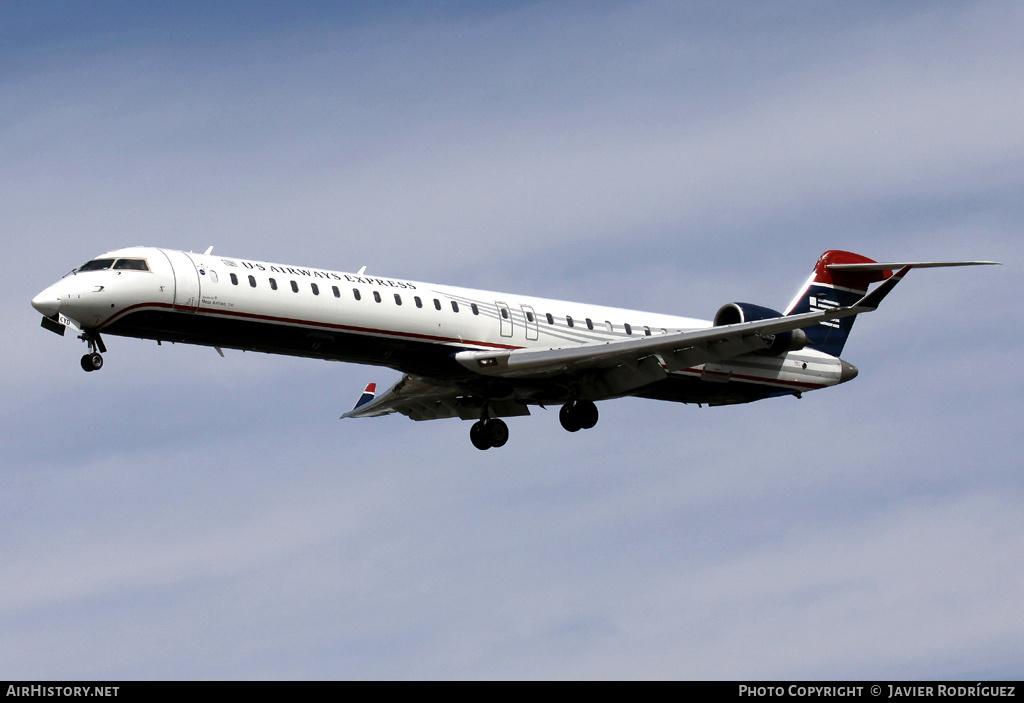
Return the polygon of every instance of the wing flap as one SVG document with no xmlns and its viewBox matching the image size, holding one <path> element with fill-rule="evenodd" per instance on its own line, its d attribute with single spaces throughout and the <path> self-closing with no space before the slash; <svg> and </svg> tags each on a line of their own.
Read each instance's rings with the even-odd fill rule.
<svg viewBox="0 0 1024 703">
<path fill-rule="evenodd" d="M 416 421 L 421 421 L 456 417 L 467 420 L 481 419 L 484 401 L 457 387 L 440 384 L 412 376 L 406 375 L 383 394 L 359 404 L 351 411 L 342 415 L 341 419 L 369 417 L 377 417 L 394 413 L 399 413 Z M 490 399 L 486 402 L 488 417 L 511 417 L 531 414 L 527 406 L 510 399 Z"/>
<path fill-rule="evenodd" d="M 422 381 L 406 374 L 387 391 L 371 399 L 366 399 L 366 390 L 354 409 L 340 417 L 344 418 L 377 417 L 398 412 L 414 419 L 430 419 L 456 416 L 453 410 L 455 395 L 452 389 L 439 387 Z"/>
</svg>

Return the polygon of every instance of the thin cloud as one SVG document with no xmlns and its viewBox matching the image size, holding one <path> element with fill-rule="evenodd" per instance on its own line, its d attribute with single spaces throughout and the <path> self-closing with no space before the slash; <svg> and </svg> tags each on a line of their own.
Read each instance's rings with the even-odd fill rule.
<svg viewBox="0 0 1024 703">
<path fill-rule="evenodd" d="M 1013 423 L 1020 406 L 1019 325 L 1013 325 L 1021 194 L 1021 12 L 1000 5 L 782 9 L 528 3 L 501 11 L 348 14 L 247 22 L 238 31 L 68 32 L 6 43 L 0 139 L 1 224 L 9 236 L 2 343 L 10 372 L 1 380 L 4 429 L 0 595 L 0 671 L 22 678 L 717 677 L 983 676 L 985 671 L 1016 672 L 1021 659 L 1020 462 Z M 1002 270 L 914 271 L 877 312 L 858 321 L 848 350 L 862 377 L 840 388 L 740 407 L 704 408 L 634 400 L 603 403 L 597 429 L 568 436 L 549 410 L 511 421 L 512 439 L 500 453 L 473 450 L 462 422 L 338 421 L 367 381 L 396 378 L 382 369 L 114 339 L 101 374 L 82 374 L 76 344 L 41 330 L 27 301 L 60 274 L 105 250 L 136 243 L 190 249 L 383 273 L 708 317 L 728 299 L 783 306 L 822 250 L 839 246 L 879 258 L 990 258 L 1007 260 Z"/>
</svg>

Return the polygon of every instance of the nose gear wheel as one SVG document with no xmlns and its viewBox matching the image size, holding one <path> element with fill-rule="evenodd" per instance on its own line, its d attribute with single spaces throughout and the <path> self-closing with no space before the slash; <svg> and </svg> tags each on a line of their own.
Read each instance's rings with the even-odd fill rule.
<svg viewBox="0 0 1024 703">
<path fill-rule="evenodd" d="M 86 372 L 90 372 L 98 370 L 103 367 L 103 358 L 99 353 L 94 352 L 84 355 L 81 359 L 81 366 Z"/>
</svg>

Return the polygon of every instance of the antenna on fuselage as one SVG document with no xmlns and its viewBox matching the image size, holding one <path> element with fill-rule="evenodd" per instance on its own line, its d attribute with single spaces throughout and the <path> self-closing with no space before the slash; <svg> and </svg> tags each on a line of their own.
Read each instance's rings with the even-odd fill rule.
<svg viewBox="0 0 1024 703">
<path fill-rule="evenodd" d="M 365 265 L 361 267 L 357 273 L 357 275 L 362 275 L 365 271 L 367 267 L 366 265 Z"/>
<path fill-rule="evenodd" d="M 203 254 L 205 256 L 206 256 L 210 255 L 213 249 L 213 245 L 212 245 L 207 248 Z"/>
</svg>

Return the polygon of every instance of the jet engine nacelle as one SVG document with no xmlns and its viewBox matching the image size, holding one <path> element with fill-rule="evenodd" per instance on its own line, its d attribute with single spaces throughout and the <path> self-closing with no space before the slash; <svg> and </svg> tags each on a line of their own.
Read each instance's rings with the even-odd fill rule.
<svg viewBox="0 0 1024 703">
<path fill-rule="evenodd" d="M 714 320 L 714 326 L 720 326 L 783 317 L 782 313 L 772 309 L 754 304 L 733 302 L 723 305 L 716 314 Z M 803 330 L 798 329 L 767 336 L 771 341 L 769 346 L 757 353 L 774 356 L 790 351 L 801 349 L 811 342 Z"/>
</svg>

